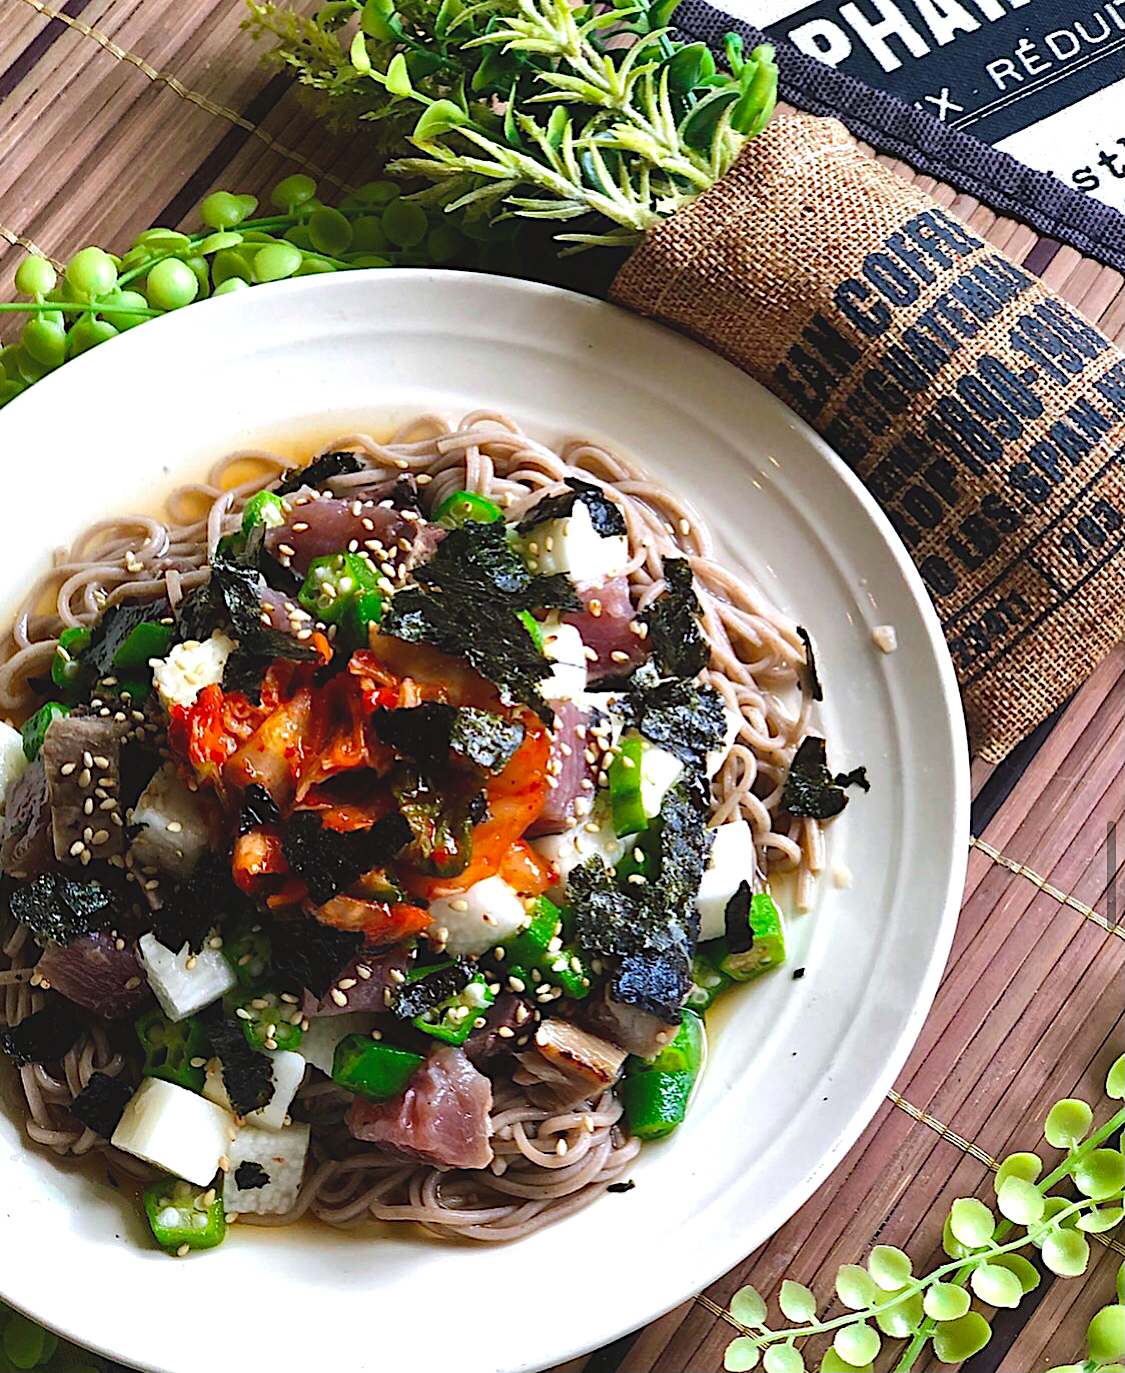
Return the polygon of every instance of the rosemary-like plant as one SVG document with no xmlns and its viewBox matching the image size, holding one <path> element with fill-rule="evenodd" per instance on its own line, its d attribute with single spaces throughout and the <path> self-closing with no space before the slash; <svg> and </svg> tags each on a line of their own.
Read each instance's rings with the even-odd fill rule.
<svg viewBox="0 0 1125 1373">
<path fill-rule="evenodd" d="M 596 245 L 627 247 L 717 181 L 732 163 L 744 141 L 762 130 L 776 104 L 777 72 L 772 48 L 763 44 L 747 56 L 737 35 L 728 35 L 725 49 L 728 71 L 719 70 L 706 44 L 680 42 L 670 26 L 677 0 L 616 0 L 612 6 L 551 0 L 429 0 L 339 0 L 303 26 L 270 3 L 252 0 L 251 31 L 280 39 L 273 57 L 291 66 L 344 121 L 378 123 L 382 150 L 402 153 L 388 167 L 389 173 L 432 183 L 419 198 L 493 219 L 511 216 L 572 223 L 558 238 L 574 248 Z M 358 12 L 358 27 L 349 40 L 343 25 Z"/>
</svg>

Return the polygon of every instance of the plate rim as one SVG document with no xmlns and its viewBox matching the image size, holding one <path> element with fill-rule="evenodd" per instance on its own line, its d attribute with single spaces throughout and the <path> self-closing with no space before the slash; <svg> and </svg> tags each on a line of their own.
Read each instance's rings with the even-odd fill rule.
<svg viewBox="0 0 1125 1373">
<path fill-rule="evenodd" d="M 333 284 L 364 278 L 391 281 L 409 290 L 413 282 L 439 286 L 461 284 L 544 301 L 593 315 L 614 314 L 633 326 L 674 338 L 679 346 L 701 353 L 727 370 L 732 381 L 751 387 L 842 482 L 882 538 L 920 620 L 937 669 L 943 724 L 949 732 L 953 813 L 951 818 L 952 852 L 947 855 L 945 890 L 933 899 L 935 931 L 929 959 L 901 1031 L 864 1098 L 849 1112 L 847 1124 L 801 1183 L 786 1192 L 786 1214 L 769 1233 L 773 1234 L 797 1212 L 839 1163 L 870 1122 L 912 1050 L 937 993 L 954 937 L 967 865 L 970 830 L 969 754 L 963 710 L 950 655 L 935 611 L 916 566 L 887 517 L 858 477 L 815 431 L 767 388 L 694 340 L 608 301 L 561 287 L 482 273 L 433 268 L 376 269 L 295 279 L 269 285 L 270 301 L 331 291 Z M 8 426 L 7 414 L 20 418 L 36 406 L 50 405 L 56 395 L 99 367 L 111 375 L 130 344 L 119 341 L 108 355 L 95 348 L 13 399 L 0 415 L 0 443 Z M 566 1346 L 550 1361 L 562 1363 L 654 1321 L 746 1258 L 745 1248 L 733 1255 L 720 1247 L 709 1265 L 709 1275 L 697 1287 L 657 1307 L 639 1323 L 632 1322 Z M 65 1320 L 39 1314 L 13 1300 L 13 1307 L 66 1338 L 113 1359 L 123 1357 L 111 1346 L 90 1340 L 89 1333 L 69 1331 Z M 184 328 L 178 311 L 151 322 L 143 337 L 157 348 L 174 346 L 175 330 Z M 195 303 L 212 311 L 254 309 L 247 302 L 260 298 L 258 287 L 249 298 L 244 291 Z M 509 1364 L 513 1373 L 546 1367 L 540 1362 Z M 155 325 L 163 329 L 172 344 L 156 344 Z M 147 1361 L 137 1366 L 159 1373 L 164 1365 Z M 197 307 L 188 317 L 198 321 L 201 312 Z M 236 316 L 228 327 L 238 330 Z M 127 341 L 135 330 L 120 337 Z"/>
</svg>

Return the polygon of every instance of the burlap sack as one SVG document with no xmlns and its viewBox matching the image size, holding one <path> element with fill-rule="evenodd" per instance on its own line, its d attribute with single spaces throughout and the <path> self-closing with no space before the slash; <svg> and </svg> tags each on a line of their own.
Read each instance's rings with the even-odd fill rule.
<svg viewBox="0 0 1125 1373">
<path fill-rule="evenodd" d="M 614 279 L 615 301 L 688 333 L 766 385 L 816 428 L 867 484 L 909 549 L 937 606 L 960 681 L 974 750 L 995 762 L 1082 682 L 1121 633 L 1122 451 L 1125 446 L 1125 359 L 1103 336 L 1032 276 L 986 244 L 924 194 L 863 153 L 838 122 L 787 112 L 749 144 L 721 182 L 649 236 Z"/>
</svg>

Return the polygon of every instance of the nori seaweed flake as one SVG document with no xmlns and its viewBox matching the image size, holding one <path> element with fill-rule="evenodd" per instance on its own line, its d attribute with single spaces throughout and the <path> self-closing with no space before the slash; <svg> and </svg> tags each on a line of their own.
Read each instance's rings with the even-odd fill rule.
<svg viewBox="0 0 1125 1373">
<path fill-rule="evenodd" d="M 362 932 L 337 929 L 320 923 L 309 916 L 296 919 L 276 922 L 272 934 L 273 961 L 280 988 L 295 990 L 305 988 L 319 999 L 327 994 L 343 970 L 356 956 L 365 943 Z"/>
<path fill-rule="evenodd" d="M 133 1088 L 120 1078 L 101 1072 L 94 1072 L 81 1092 L 75 1097 L 70 1107 L 70 1112 L 76 1119 L 102 1137 L 108 1139 L 112 1136 L 120 1120 L 126 1105 L 133 1095 Z"/>
<path fill-rule="evenodd" d="M 611 1183 L 606 1189 L 607 1193 L 619 1194 L 628 1192 L 635 1188 L 636 1184 L 632 1179 L 621 1182 Z"/>
<path fill-rule="evenodd" d="M 834 780 L 827 766 L 825 739 L 808 734 L 802 741 L 792 761 L 782 794 L 781 807 L 790 814 L 825 820 L 839 814 L 846 806 L 848 798 L 842 787 Z"/>
<path fill-rule="evenodd" d="M 411 826 L 401 814 L 395 813 L 383 817 L 368 829 L 346 832 L 331 830 L 323 825 L 318 815 L 312 811 L 298 811 L 289 818 L 283 838 L 283 851 L 291 866 L 304 881 L 314 904 L 322 905 L 350 886 L 364 873 L 386 865 L 412 839 Z"/>
<path fill-rule="evenodd" d="M 731 953 L 741 953 L 749 951 L 753 945 L 753 932 L 749 919 L 753 895 L 750 882 L 744 878 L 728 901 L 724 911 L 726 939 Z"/>
<path fill-rule="evenodd" d="M 293 493 L 304 487 L 319 489 L 336 476 L 355 473 L 363 470 L 363 462 L 358 454 L 348 451 L 338 451 L 320 455 L 307 465 L 295 469 L 274 488 L 275 494 L 281 496 Z"/>
<path fill-rule="evenodd" d="M 693 587 L 693 576 L 689 562 L 684 558 L 665 559 L 663 566 L 666 589 L 639 617 L 648 627 L 646 642 L 662 672 L 669 676 L 689 679 L 694 677 L 706 666 L 710 656 L 710 648 L 700 630 L 701 606 Z"/>
<path fill-rule="evenodd" d="M 545 522 L 564 518 L 572 514 L 575 504 L 580 503 L 586 506 L 589 513 L 592 527 L 602 537 L 626 534 L 626 525 L 621 507 L 611 499 L 602 487 L 569 477 L 564 484 L 569 490 L 554 496 L 540 498 L 531 508 L 518 527 L 521 534 L 526 533 Z"/>
<path fill-rule="evenodd" d="M 823 700 L 823 691 L 811 638 L 806 630 L 801 626 L 796 626 L 796 632 L 805 647 L 805 667 L 810 695 L 813 700 L 818 702 Z"/>
<path fill-rule="evenodd" d="M 270 1184 L 270 1175 L 261 1164 L 248 1160 L 239 1164 L 234 1174 L 235 1185 L 241 1190 L 250 1190 L 260 1188 Z"/>
<path fill-rule="evenodd" d="M 171 615 L 171 608 L 166 600 L 136 604 L 117 604 L 104 610 L 93 630 L 89 644 L 80 656 L 81 662 L 93 669 L 98 676 L 113 674 L 113 657 L 135 628 L 145 622 L 158 621 Z"/>
<path fill-rule="evenodd" d="M 79 882 L 58 874 L 49 873 L 31 880 L 13 882 L 10 897 L 11 913 L 32 931 L 40 942 L 64 944 L 70 940 L 112 923 L 120 908 L 116 893 L 97 882 Z"/>
<path fill-rule="evenodd" d="M 228 855 L 208 851 L 199 861 L 189 877 L 175 886 L 153 918 L 153 934 L 165 947 L 177 952 L 187 943 L 193 953 L 199 951 L 213 926 L 220 920 L 230 921 L 255 913 L 253 902 L 234 884 Z"/>
<path fill-rule="evenodd" d="M 273 1095 L 273 1079 L 271 1061 L 263 1054 L 251 1048 L 247 1041 L 240 1019 L 230 1018 L 207 1024 L 206 1031 L 213 1052 L 220 1062 L 223 1082 L 232 1106 L 237 1115 L 244 1116 L 266 1104 Z"/>
<path fill-rule="evenodd" d="M 695 686 L 684 680 L 668 679 L 649 687 L 650 671 L 638 670 L 633 679 L 633 690 L 626 698 L 625 707 L 632 717 L 631 722 L 650 742 L 667 749 L 693 770 L 701 770 L 705 765 L 707 753 L 722 746 L 728 728 L 722 695 L 710 686 Z M 650 663 L 643 666 L 654 672 Z"/>
<path fill-rule="evenodd" d="M 279 825 L 281 821 L 281 814 L 276 804 L 264 787 L 256 783 L 251 783 L 243 793 L 243 802 L 239 817 L 238 832 L 243 834 L 262 825 Z"/>
<path fill-rule="evenodd" d="M 398 990 L 391 1007 L 395 1015 L 405 1019 L 410 1019 L 439 1005 L 462 991 L 474 975 L 475 970 L 471 964 L 464 960 L 458 960 L 454 964 L 403 984 Z"/>
<path fill-rule="evenodd" d="M 846 773 L 837 773 L 833 779 L 836 785 L 842 788 L 853 786 L 858 786 L 865 792 L 870 792 L 871 786 L 865 766 L 859 766 Z"/>
<path fill-rule="evenodd" d="M 73 1046 L 81 1031 L 81 1025 L 76 1010 L 61 997 L 52 999 L 43 1008 L 25 1019 L 17 1026 L 0 1031 L 0 1049 L 13 1059 L 17 1067 L 30 1063 L 55 1063 L 61 1060 Z"/>
<path fill-rule="evenodd" d="M 522 724 L 491 712 L 471 707 L 465 707 L 458 710 L 452 724 L 449 745 L 452 752 L 484 771 L 493 774 L 503 771 L 523 742 L 525 730 Z"/>
</svg>

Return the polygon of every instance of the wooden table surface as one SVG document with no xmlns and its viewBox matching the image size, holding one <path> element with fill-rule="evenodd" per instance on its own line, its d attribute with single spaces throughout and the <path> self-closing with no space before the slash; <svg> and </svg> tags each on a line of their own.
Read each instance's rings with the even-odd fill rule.
<svg viewBox="0 0 1125 1373">
<path fill-rule="evenodd" d="M 641 1331 L 566 1367 L 575 1373 L 713 1373 L 736 1332 L 722 1311 L 731 1294 L 746 1281 L 770 1294 L 786 1275 L 827 1294 L 837 1264 L 861 1261 L 875 1239 L 907 1248 L 919 1268 L 940 1252 L 940 1219 L 953 1196 L 975 1193 L 991 1199 L 991 1174 L 1004 1153 L 1037 1145 L 1042 1117 L 1052 1100 L 1073 1093 L 1097 1100 L 1107 1067 L 1122 1050 L 1123 882 L 1123 661 L 1120 649 L 1096 668 L 1076 696 L 996 769 L 974 763 L 973 835 L 962 914 L 945 978 L 911 1059 L 859 1142 L 810 1202 L 766 1244 L 730 1274 Z M 241 0 L 66 0 L 58 9 L 40 0 L 0 0 L 0 300 L 13 298 L 12 274 L 26 247 L 63 259 L 90 241 L 120 251 L 141 228 L 192 221 L 200 198 L 215 187 L 260 193 L 292 170 L 308 170 L 328 191 L 371 179 L 363 138 L 329 139 L 304 108 L 287 78 L 263 64 L 240 28 Z M 1082 1357 L 1086 1322 L 1111 1297 L 1122 1245 L 1103 1240 L 1083 1280 L 1046 1280 L 1018 1310 L 997 1315 L 992 1343 L 963 1366 L 974 1373 L 1033 1373 Z M 1121 275 L 885 158 L 1060 292 L 1119 343 L 1125 333 Z"/>
</svg>

